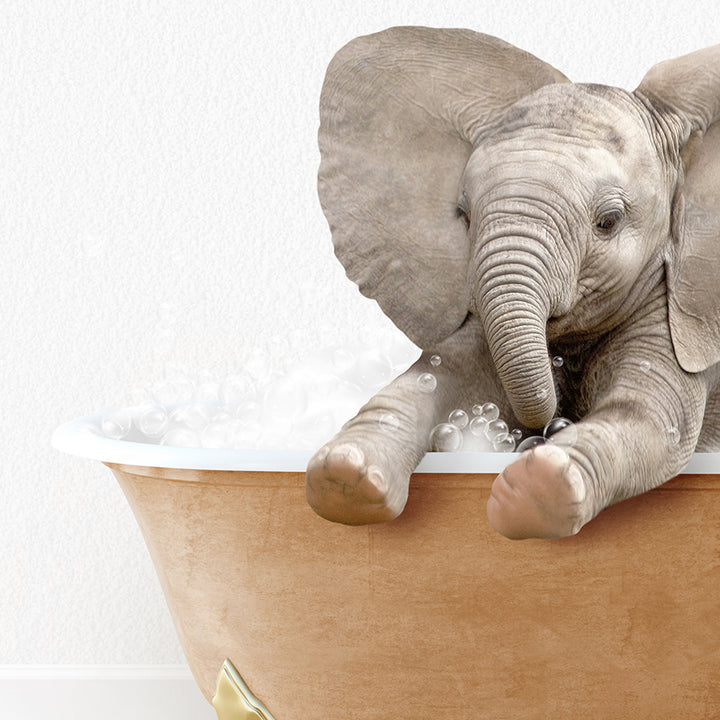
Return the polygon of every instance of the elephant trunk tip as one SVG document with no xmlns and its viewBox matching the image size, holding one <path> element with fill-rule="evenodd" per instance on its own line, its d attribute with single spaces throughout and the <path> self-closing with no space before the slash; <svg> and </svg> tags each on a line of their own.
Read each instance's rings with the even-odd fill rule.
<svg viewBox="0 0 720 720">
<path fill-rule="evenodd" d="M 532 402 L 522 402 L 521 407 L 513 408 L 518 421 L 527 427 L 539 429 L 544 428 L 551 419 L 555 416 L 557 409 L 557 400 L 554 392 L 550 392 L 542 387 L 536 391 Z"/>
</svg>

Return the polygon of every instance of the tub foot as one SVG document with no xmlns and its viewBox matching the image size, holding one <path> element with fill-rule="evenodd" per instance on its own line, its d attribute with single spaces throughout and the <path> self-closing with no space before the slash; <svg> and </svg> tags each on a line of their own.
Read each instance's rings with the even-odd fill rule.
<svg viewBox="0 0 720 720">
<path fill-rule="evenodd" d="M 219 674 L 216 691 L 213 697 L 212 704 L 216 711 L 219 720 L 274 720 L 267 708 L 254 696 L 230 661 L 226 659 Z"/>
</svg>

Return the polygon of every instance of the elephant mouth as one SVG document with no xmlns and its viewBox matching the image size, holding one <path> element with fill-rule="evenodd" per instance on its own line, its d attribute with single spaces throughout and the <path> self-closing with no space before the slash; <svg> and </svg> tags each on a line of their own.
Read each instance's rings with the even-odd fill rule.
<svg viewBox="0 0 720 720">
<path fill-rule="evenodd" d="M 567 338 L 568 336 L 577 332 L 577 327 L 571 327 L 571 322 L 568 313 L 557 316 L 551 316 L 547 322 L 547 340 L 550 342 L 563 338 Z"/>
<path fill-rule="evenodd" d="M 594 335 L 591 330 L 580 327 L 577 322 L 572 313 L 567 313 L 562 315 L 550 317 L 547 322 L 547 338 L 548 342 L 555 342 L 562 339 L 567 342 L 586 341 L 592 339 Z"/>
<path fill-rule="evenodd" d="M 613 323 L 598 323 L 575 309 L 562 315 L 551 316 L 547 321 L 546 334 L 548 342 L 553 343 L 560 341 L 566 344 L 577 344 L 591 342 L 597 340 L 614 327 Z"/>
</svg>

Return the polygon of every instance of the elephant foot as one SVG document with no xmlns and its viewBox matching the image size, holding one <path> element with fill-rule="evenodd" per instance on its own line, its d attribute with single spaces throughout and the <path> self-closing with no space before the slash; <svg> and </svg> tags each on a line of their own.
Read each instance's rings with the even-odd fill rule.
<svg viewBox="0 0 720 720">
<path fill-rule="evenodd" d="M 308 465 L 306 476 L 306 494 L 309 505 L 321 516 L 332 521 L 350 525 L 370 524 L 392 520 L 401 513 L 407 501 L 409 478 L 395 477 L 370 461 L 358 442 L 353 440 L 337 440 L 329 443 L 315 453 Z"/>
<path fill-rule="evenodd" d="M 591 519 L 590 502 L 585 483 L 577 466 L 565 451 L 559 447 L 548 444 L 525 451 L 498 476 L 493 484 L 487 510 L 490 525 L 501 534 L 511 539 L 542 538 L 558 538 L 576 534 L 584 524 Z"/>
</svg>

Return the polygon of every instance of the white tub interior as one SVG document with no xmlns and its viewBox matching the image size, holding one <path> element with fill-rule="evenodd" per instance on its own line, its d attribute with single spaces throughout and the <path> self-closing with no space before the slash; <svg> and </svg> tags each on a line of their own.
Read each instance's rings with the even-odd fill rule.
<svg viewBox="0 0 720 720">
<path fill-rule="evenodd" d="M 52 444 L 56 449 L 74 455 L 104 462 L 138 466 L 206 470 L 289 472 L 304 472 L 313 450 L 247 450 L 174 447 L 106 438 L 95 431 L 104 413 L 95 413 L 65 423 L 56 429 L 52 437 Z M 426 454 L 416 469 L 418 473 L 498 473 L 517 456 L 513 453 L 494 453 L 472 452 L 442 453 L 431 452 Z M 696 453 L 682 472 L 696 474 L 720 474 L 720 453 Z"/>
</svg>

